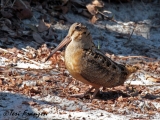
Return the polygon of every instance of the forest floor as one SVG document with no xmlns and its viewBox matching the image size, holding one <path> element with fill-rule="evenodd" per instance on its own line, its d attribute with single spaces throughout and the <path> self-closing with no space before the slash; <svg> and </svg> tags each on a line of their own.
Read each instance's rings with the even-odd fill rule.
<svg viewBox="0 0 160 120">
<path fill-rule="evenodd" d="M 0 119 L 3 120 L 20 120 L 24 119 L 31 120 L 75 119 L 86 120 L 144 120 L 148 119 L 157 120 L 160 118 L 160 38 L 160 4 L 158 0 L 151 2 L 135 1 L 124 3 L 112 3 L 104 2 L 103 9 L 101 9 L 93 15 L 94 10 L 84 6 L 89 3 L 84 3 L 81 1 L 72 0 L 70 1 L 66 0 L 58 5 L 56 5 L 47 1 L 42 4 L 24 2 L 21 0 L 17 0 L 18 2 L 13 3 L 9 6 L 2 7 L 1 12 L 0 27 L 0 112 Z M 127 80 L 123 86 L 111 88 L 102 89 L 99 95 L 91 101 L 88 97 L 82 98 L 70 97 L 74 94 L 83 93 L 91 86 L 82 83 L 74 79 L 69 73 L 65 67 L 64 62 L 64 50 L 56 52 L 51 59 L 45 63 L 43 62 L 49 54 L 52 48 L 58 45 L 62 39 L 66 36 L 70 25 L 76 22 L 80 22 L 86 25 L 90 31 L 95 44 L 107 56 L 118 63 L 136 65 L 140 66 L 140 70 L 135 73 Z M 55 8 L 59 10 L 54 11 L 52 8 Z M 87 15 L 85 14 L 87 10 Z"/>
</svg>

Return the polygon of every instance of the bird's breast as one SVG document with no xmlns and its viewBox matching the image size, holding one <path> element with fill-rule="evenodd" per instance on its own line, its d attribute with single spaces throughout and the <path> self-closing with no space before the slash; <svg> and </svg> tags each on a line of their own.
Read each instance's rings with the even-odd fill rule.
<svg viewBox="0 0 160 120">
<path fill-rule="evenodd" d="M 73 49 L 71 50 L 66 48 L 65 53 L 65 64 L 68 70 L 69 71 L 80 72 L 81 70 L 81 66 L 82 62 L 81 64 L 81 58 L 83 54 L 83 50 L 81 49 Z"/>
<path fill-rule="evenodd" d="M 67 46 L 66 50 L 65 51 L 65 64 L 67 69 L 72 76 L 73 77 L 78 80 L 86 84 L 89 84 L 97 88 L 99 87 L 99 85 L 92 83 L 83 77 L 81 74 L 83 70 L 83 61 L 82 59 L 84 54 L 84 50 L 79 48 L 80 49 L 76 48 L 78 49 L 74 48 L 76 49 L 69 47 L 71 46 Z"/>
</svg>

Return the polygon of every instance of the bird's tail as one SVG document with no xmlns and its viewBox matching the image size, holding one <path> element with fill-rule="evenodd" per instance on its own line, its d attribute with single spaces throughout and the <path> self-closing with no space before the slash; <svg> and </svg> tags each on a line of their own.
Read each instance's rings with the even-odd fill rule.
<svg viewBox="0 0 160 120">
<path fill-rule="evenodd" d="M 130 65 L 126 65 L 125 67 L 127 70 L 129 75 L 133 73 L 134 73 L 139 70 L 139 67 L 138 66 Z"/>
</svg>

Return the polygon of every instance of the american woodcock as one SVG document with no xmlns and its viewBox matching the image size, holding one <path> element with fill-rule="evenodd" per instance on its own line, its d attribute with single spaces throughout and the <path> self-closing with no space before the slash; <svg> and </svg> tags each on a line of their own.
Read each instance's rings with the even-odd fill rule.
<svg viewBox="0 0 160 120">
<path fill-rule="evenodd" d="M 76 79 L 86 84 L 92 85 L 92 87 L 87 93 L 95 88 L 95 91 L 92 97 L 93 99 L 97 93 L 98 92 L 100 87 L 113 87 L 117 86 L 122 85 L 125 81 L 131 74 L 137 70 L 137 68 L 132 66 L 127 66 L 119 64 L 111 60 L 111 59 L 104 55 L 97 49 L 92 41 L 92 38 L 89 31 L 86 26 L 80 23 L 74 23 L 70 28 L 68 34 L 64 39 L 53 51 L 48 57 L 46 61 L 58 50 L 62 48 L 65 44 L 68 44 L 65 51 L 65 63 L 66 67 L 71 75 Z"/>
</svg>

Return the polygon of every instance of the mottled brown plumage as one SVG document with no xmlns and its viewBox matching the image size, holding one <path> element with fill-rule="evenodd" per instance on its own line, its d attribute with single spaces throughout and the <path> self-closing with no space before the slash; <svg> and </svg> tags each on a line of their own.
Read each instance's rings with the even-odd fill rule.
<svg viewBox="0 0 160 120">
<path fill-rule="evenodd" d="M 76 79 L 86 84 L 92 85 L 95 89 L 95 91 L 93 95 L 93 99 L 97 93 L 100 87 L 113 87 L 118 86 L 123 84 L 130 74 L 136 71 L 138 69 L 135 67 L 129 66 L 125 66 L 117 63 L 111 60 L 111 59 L 104 55 L 98 50 L 96 48 L 93 42 L 92 43 L 92 38 L 89 31 L 87 27 L 80 23 L 74 23 L 70 28 L 70 29 L 67 36 L 66 37 L 60 44 L 50 55 L 47 59 L 48 60 L 55 52 L 61 48 L 66 44 L 69 43 L 65 51 L 65 63 L 66 67 L 71 75 Z"/>
</svg>

